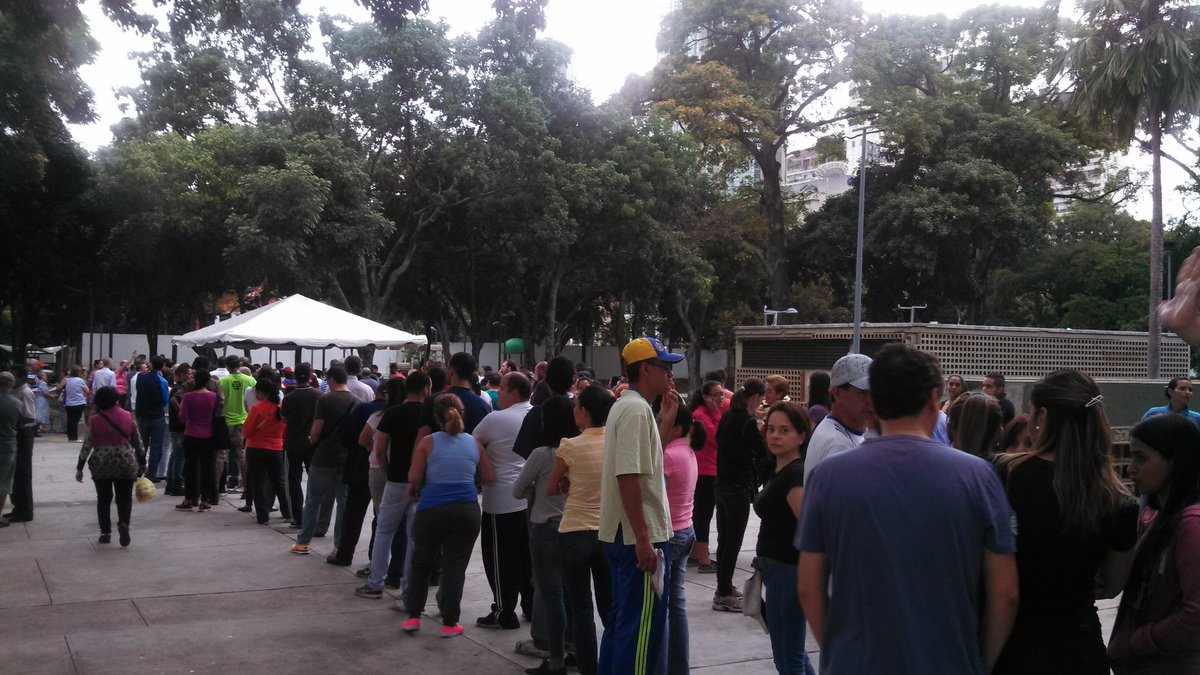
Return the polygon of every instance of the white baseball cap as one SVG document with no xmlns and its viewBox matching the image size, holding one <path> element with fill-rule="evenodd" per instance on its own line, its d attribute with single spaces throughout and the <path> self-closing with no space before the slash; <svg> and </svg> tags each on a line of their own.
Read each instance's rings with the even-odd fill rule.
<svg viewBox="0 0 1200 675">
<path fill-rule="evenodd" d="M 870 390 L 868 371 L 873 359 L 863 354 L 849 354 L 839 359 L 832 368 L 830 376 L 830 387 L 838 387 L 848 384 L 862 390 Z"/>
</svg>

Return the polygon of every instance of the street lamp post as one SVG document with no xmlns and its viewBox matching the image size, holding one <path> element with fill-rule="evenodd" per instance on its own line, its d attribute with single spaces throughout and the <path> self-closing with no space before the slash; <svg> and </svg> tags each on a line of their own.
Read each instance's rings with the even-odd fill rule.
<svg viewBox="0 0 1200 675">
<path fill-rule="evenodd" d="M 851 353 L 860 353 L 861 333 L 862 298 L 863 253 L 865 207 L 866 167 L 867 152 L 866 154 L 867 134 L 875 129 L 868 125 L 861 128 L 861 152 L 859 170 L 859 193 L 856 250 L 854 301 L 854 321 Z"/>
<path fill-rule="evenodd" d="M 764 326 L 778 325 L 778 316 L 781 314 L 793 315 L 798 314 L 798 310 L 793 307 L 790 307 L 784 310 L 773 310 L 769 309 L 764 305 L 763 311 L 764 317 Z"/>
</svg>

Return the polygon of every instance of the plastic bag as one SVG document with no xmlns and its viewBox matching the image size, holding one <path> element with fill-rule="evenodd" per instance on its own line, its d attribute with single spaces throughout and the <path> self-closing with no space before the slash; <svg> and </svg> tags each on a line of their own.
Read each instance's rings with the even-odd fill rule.
<svg viewBox="0 0 1200 675">
<path fill-rule="evenodd" d="M 156 485 L 144 476 L 137 480 L 134 491 L 136 499 L 140 503 L 151 501 L 156 497 L 157 493 Z"/>
<path fill-rule="evenodd" d="M 762 579 L 761 572 L 756 569 L 751 577 L 746 580 L 743 590 L 743 615 L 755 618 L 766 633 L 768 629 L 764 613 L 764 602 L 762 598 Z"/>
</svg>

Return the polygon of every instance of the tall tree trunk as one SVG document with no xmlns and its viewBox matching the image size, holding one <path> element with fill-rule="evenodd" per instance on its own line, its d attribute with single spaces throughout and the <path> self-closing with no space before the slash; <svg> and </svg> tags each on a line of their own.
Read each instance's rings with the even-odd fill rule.
<svg viewBox="0 0 1200 675">
<path fill-rule="evenodd" d="M 1148 310 L 1149 315 L 1148 328 L 1148 379 L 1158 379 L 1160 375 L 1160 327 L 1158 313 L 1158 307 L 1162 297 L 1163 210 L 1162 204 L 1161 150 L 1162 115 L 1156 107 L 1151 110 L 1152 198 L 1152 213 L 1150 251 L 1150 284 Z"/>
<path fill-rule="evenodd" d="M 790 294 L 787 263 L 785 212 L 782 188 L 781 171 L 774 146 L 768 146 L 761 149 L 756 159 L 763 174 L 763 190 L 760 207 L 767 222 L 766 258 L 768 277 L 768 301 L 771 309 L 783 309 L 789 306 L 789 298 Z"/>
</svg>

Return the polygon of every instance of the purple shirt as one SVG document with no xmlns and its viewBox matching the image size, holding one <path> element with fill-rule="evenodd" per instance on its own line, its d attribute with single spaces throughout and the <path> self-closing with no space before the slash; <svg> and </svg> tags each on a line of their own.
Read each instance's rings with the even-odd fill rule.
<svg viewBox="0 0 1200 675">
<path fill-rule="evenodd" d="M 209 391 L 193 391 L 184 395 L 180 408 L 179 417 L 184 426 L 184 435 L 193 438 L 211 438 L 213 434 L 212 424 L 216 402 L 216 395 Z"/>
</svg>

